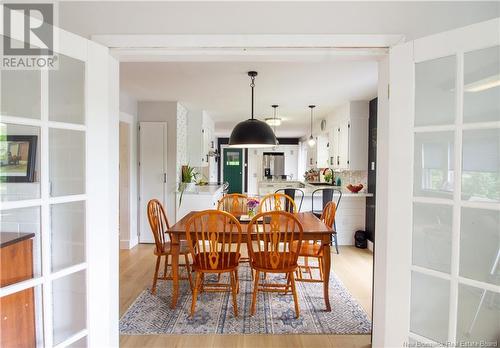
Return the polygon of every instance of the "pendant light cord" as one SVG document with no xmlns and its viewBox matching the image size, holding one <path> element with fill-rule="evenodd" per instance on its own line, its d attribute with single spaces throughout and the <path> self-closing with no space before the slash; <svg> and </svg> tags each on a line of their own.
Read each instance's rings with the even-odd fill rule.
<svg viewBox="0 0 500 348">
<path fill-rule="evenodd" d="M 312 137 L 313 123 L 313 108 L 311 108 L 310 124 L 310 133 L 312 134 L 310 134 Z"/>
<path fill-rule="evenodd" d="M 314 109 L 316 105 L 309 105 L 310 111 L 311 109 L 310 124 L 310 130 L 311 132 L 310 137 L 312 138 L 313 122 L 313 109 Z"/>
<path fill-rule="evenodd" d="M 251 91 L 251 119 L 254 119 L 254 94 L 255 80 L 255 76 L 251 76 L 251 85 L 250 83 Z"/>
</svg>

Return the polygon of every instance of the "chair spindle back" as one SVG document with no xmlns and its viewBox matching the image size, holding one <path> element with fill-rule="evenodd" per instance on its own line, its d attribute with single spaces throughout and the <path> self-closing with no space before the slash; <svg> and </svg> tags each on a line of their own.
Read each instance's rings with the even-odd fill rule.
<svg viewBox="0 0 500 348">
<path fill-rule="evenodd" d="M 153 199 L 148 202 L 147 210 L 149 223 L 154 237 L 157 253 L 168 253 L 171 251 L 167 249 L 166 243 L 171 241 L 171 236 L 168 230 L 170 227 L 169 223 L 162 205 L 160 201 L 156 199 Z M 168 245 L 168 249 L 170 249 L 170 245 Z"/>
<path fill-rule="evenodd" d="M 247 200 L 247 196 L 243 194 L 239 194 L 235 193 L 236 194 L 227 194 L 222 197 L 218 202 L 218 210 L 224 211 L 229 213 L 235 216 L 243 215 L 248 213 Z"/>
<path fill-rule="evenodd" d="M 263 212 L 278 211 L 285 211 L 291 213 L 297 213 L 297 207 L 293 198 L 285 194 L 279 193 L 272 193 L 263 197 L 259 206 L 259 213 Z"/>
<path fill-rule="evenodd" d="M 239 253 L 241 241 L 241 226 L 238 220 L 231 214 L 223 211 L 215 210 L 206 210 L 195 214 L 189 219 L 186 225 L 186 236 L 192 257 L 195 263 L 201 268 L 205 270 L 221 270 L 229 267 L 232 261 L 234 261 L 235 253 Z"/>
<path fill-rule="evenodd" d="M 300 222 L 295 215 L 284 211 L 272 211 L 257 214 L 251 221 L 248 226 L 247 232 L 248 236 L 248 250 L 251 260 L 255 260 L 259 265 L 263 265 L 267 268 L 272 270 L 285 269 L 296 265 L 303 236 L 303 228 Z"/>
</svg>

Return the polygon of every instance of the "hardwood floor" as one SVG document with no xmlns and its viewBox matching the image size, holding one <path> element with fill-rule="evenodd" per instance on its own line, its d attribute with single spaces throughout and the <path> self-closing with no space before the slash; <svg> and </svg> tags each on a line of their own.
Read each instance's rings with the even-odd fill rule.
<svg viewBox="0 0 500 348">
<path fill-rule="evenodd" d="M 370 347 L 370 335 L 143 335 L 139 336 L 120 336 L 120 343 L 121 347 L 201 347 L 205 348 L 214 347 L 239 347 L 246 348 L 269 347 L 338 347 L 347 348 Z M 340 246 L 340 256 L 332 251 L 332 266 L 334 271 L 371 318 L 372 304 L 372 270 L 373 254 L 367 249 L 363 250 L 348 246 Z M 120 251 L 120 317 L 124 313 L 144 288 L 151 285 L 154 269 L 155 260 L 152 244 L 141 244 L 133 249 Z"/>
</svg>

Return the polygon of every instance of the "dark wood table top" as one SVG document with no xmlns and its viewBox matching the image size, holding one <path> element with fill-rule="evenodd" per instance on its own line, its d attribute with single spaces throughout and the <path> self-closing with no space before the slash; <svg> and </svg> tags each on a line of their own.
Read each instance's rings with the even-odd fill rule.
<svg viewBox="0 0 500 348">
<path fill-rule="evenodd" d="M 332 228 L 329 227 L 313 214 L 310 212 L 296 213 L 295 215 L 303 226 L 304 235 L 304 239 L 309 239 L 307 235 L 331 235 L 333 232 Z M 195 211 L 191 211 L 169 229 L 168 232 L 181 236 L 185 234 L 187 221 L 197 212 Z M 248 222 L 241 222 L 242 228 L 242 232 L 246 234 L 247 230 Z"/>
<path fill-rule="evenodd" d="M 0 248 L 2 248 L 22 241 L 28 239 L 35 237 L 35 233 L 29 233 L 9 232 L 0 232 Z"/>
</svg>

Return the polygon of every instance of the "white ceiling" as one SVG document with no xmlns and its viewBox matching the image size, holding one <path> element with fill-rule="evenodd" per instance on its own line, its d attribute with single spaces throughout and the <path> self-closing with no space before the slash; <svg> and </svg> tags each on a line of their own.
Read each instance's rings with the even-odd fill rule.
<svg viewBox="0 0 500 348">
<path fill-rule="evenodd" d="M 261 119 L 272 116 L 271 104 L 280 104 L 279 113 L 284 122 L 277 130 L 277 136 L 305 136 L 309 131 L 309 104 L 316 104 L 315 117 L 319 119 L 340 105 L 350 100 L 370 100 L 376 96 L 377 86 L 377 61 L 359 60 L 346 61 L 341 60 L 326 62 L 261 62 L 257 63 L 241 62 L 197 62 L 121 63 L 120 77 L 121 89 L 139 101 L 178 101 L 190 109 L 202 109 L 207 111 L 216 123 L 216 134 L 227 137 L 236 123 L 250 117 L 250 81 L 246 71 L 255 70 L 260 74 L 256 77 L 255 99 L 255 115 Z"/>
</svg>

